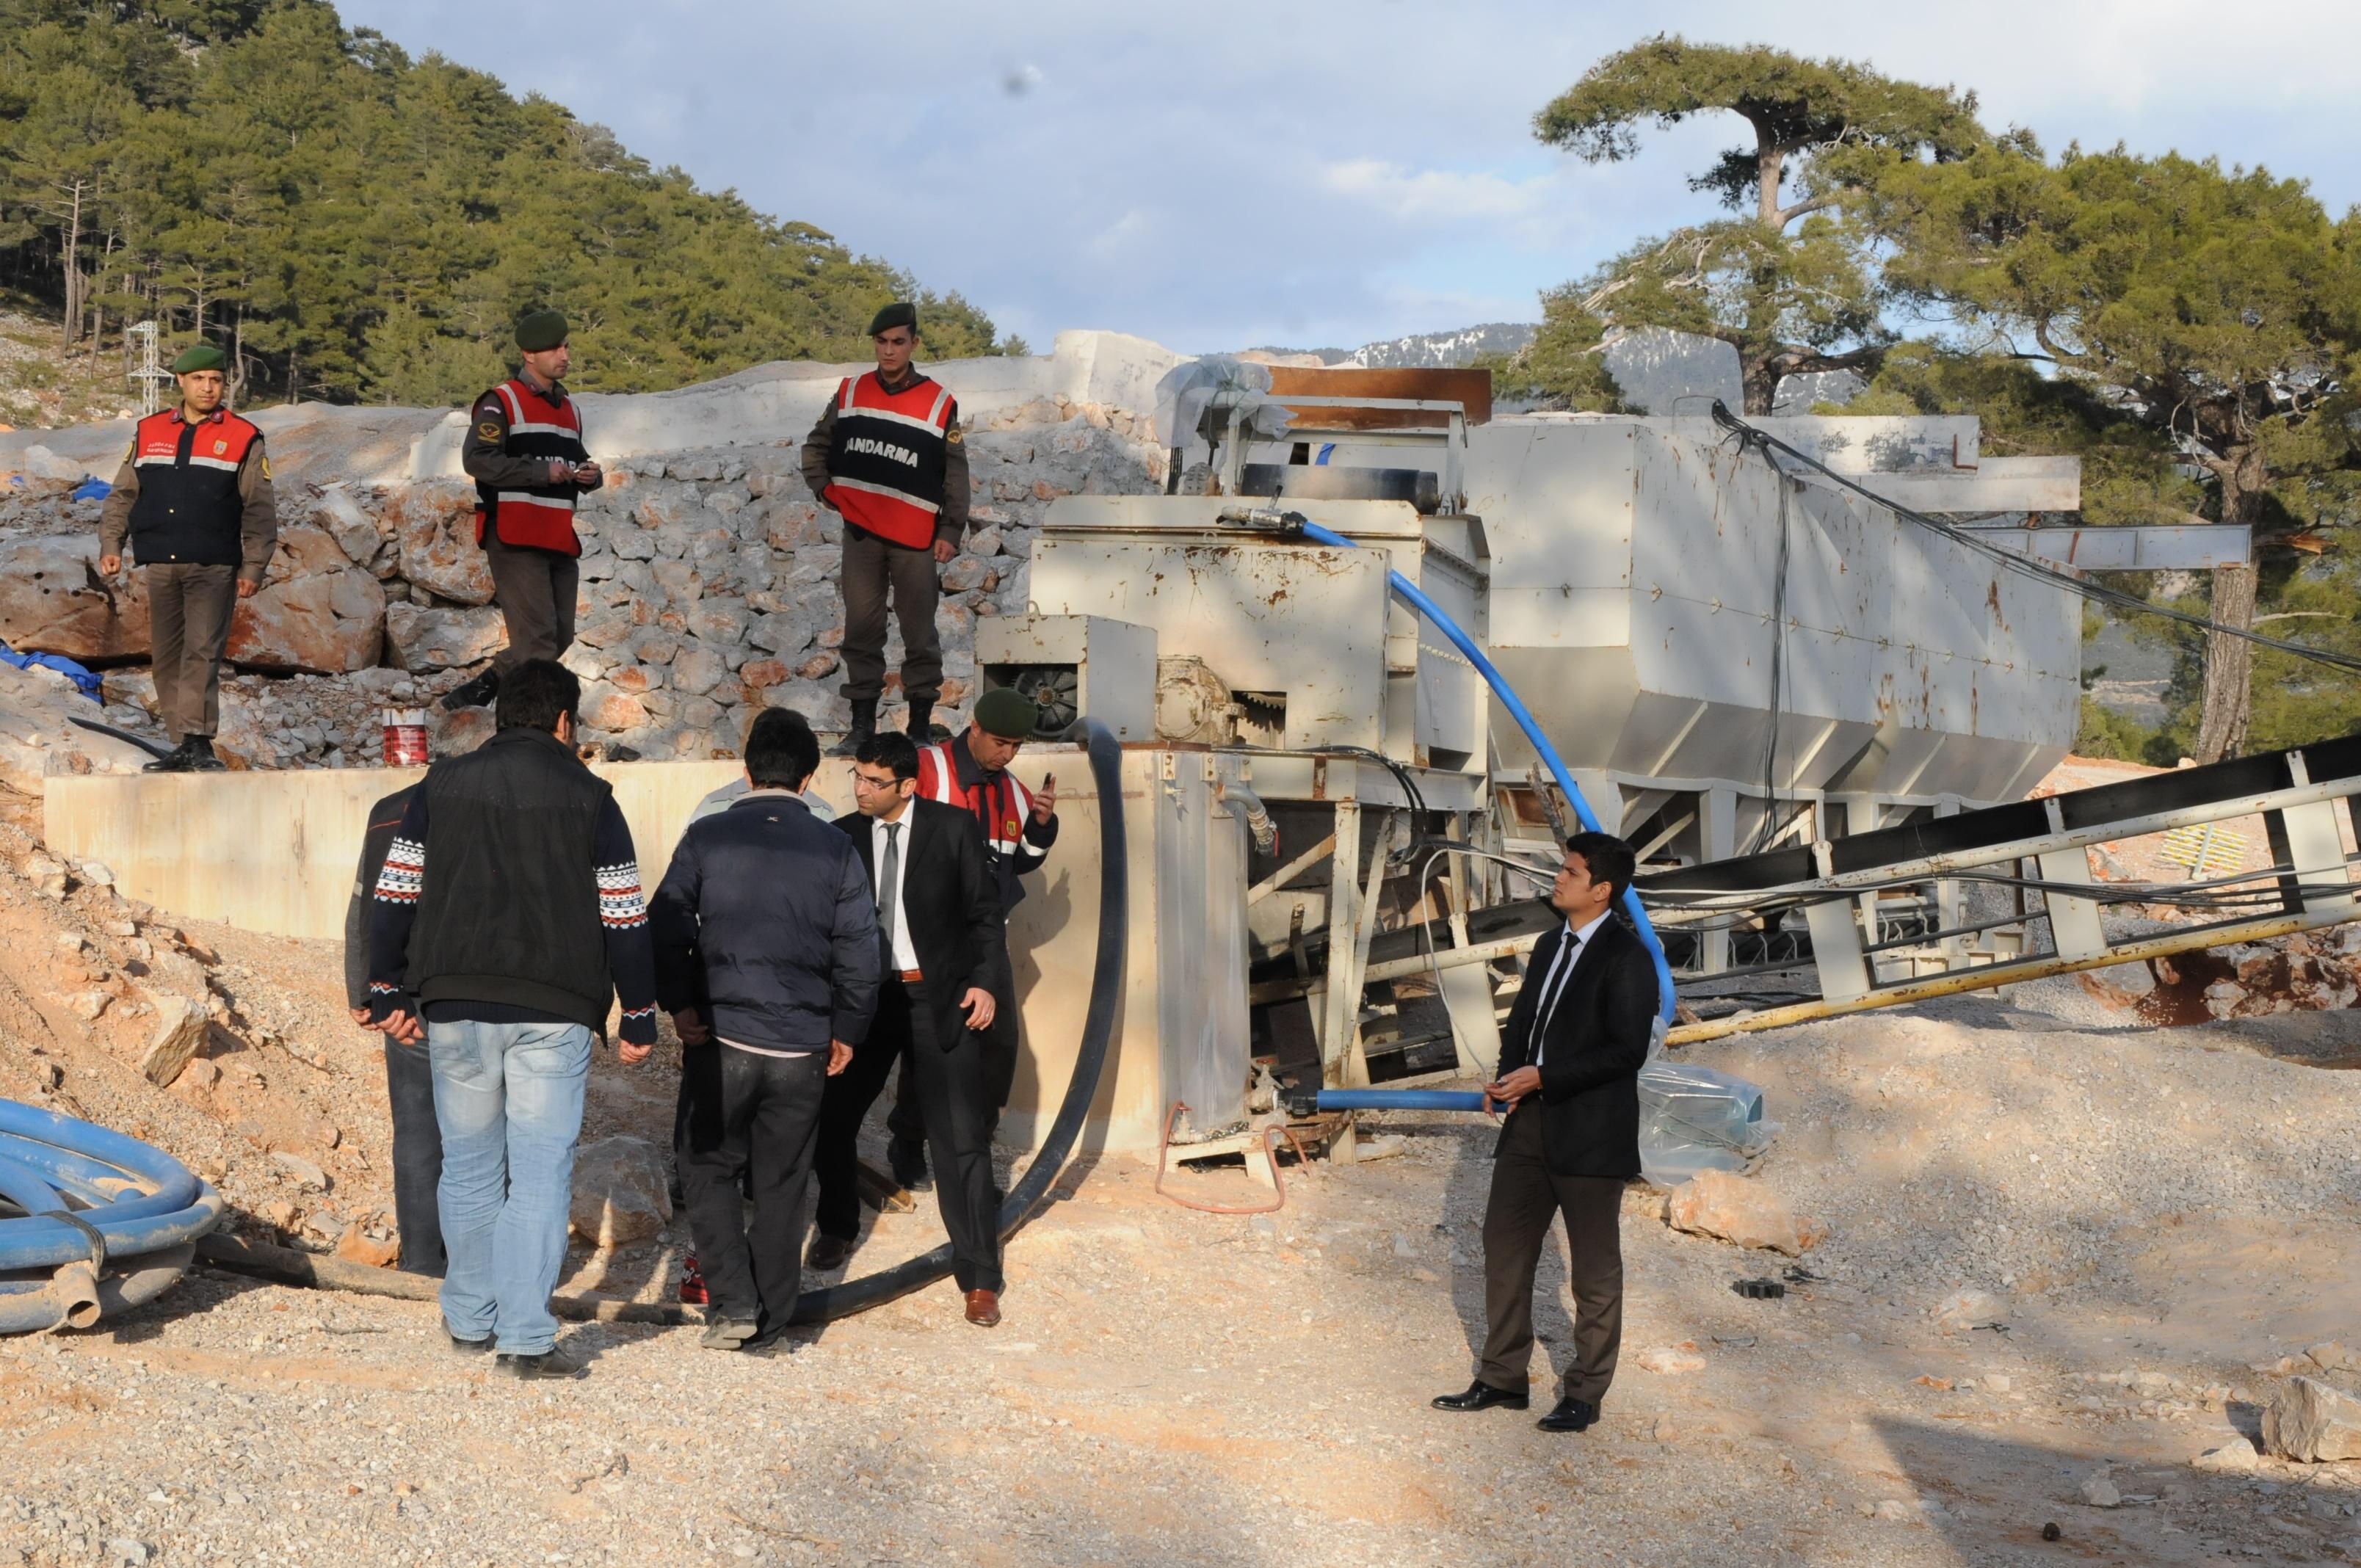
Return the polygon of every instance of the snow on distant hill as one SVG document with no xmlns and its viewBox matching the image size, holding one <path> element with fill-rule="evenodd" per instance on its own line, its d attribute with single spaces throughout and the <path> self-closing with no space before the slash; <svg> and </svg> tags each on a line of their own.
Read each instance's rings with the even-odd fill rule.
<svg viewBox="0 0 2361 1568">
<path fill-rule="evenodd" d="M 1481 355 L 1516 352 L 1531 341 L 1536 328 L 1531 323 L 1492 323 L 1453 331 L 1415 334 L 1365 345 L 1356 349 L 1329 348 L 1304 350 L 1268 347 L 1251 351 L 1274 356 L 1316 356 L 1322 365 L 1367 368 L 1463 367 Z"/>
</svg>

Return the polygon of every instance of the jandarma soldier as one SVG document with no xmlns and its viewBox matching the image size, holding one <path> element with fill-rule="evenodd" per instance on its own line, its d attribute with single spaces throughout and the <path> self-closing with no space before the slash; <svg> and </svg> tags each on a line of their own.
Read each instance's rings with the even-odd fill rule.
<svg viewBox="0 0 2361 1568">
<path fill-rule="evenodd" d="M 909 709 L 906 730 L 920 747 L 930 740 L 930 718 L 942 680 L 942 654 L 935 617 L 939 590 L 938 567 L 952 559 L 969 522 L 970 477 L 955 399 L 911 363 L 919 334 L 915 305 L 899 302 L 881 309 L 870 324 L 877 368 L 843 381 L 802 449 L 802 471 L 816 497 L 843 518 L 841 584 L 846 613 L 842 656 L 852 712 L 851 731 L 835 754 L 851 756 L 873 732 L 884 686 L 888 594 L 906 644 L 900 679 Z"/>
<path fill-rule="evenodd" d="M 226 765 L 214 754 L 221 663 L 238 600 L 258 592 L 276 544 L 275 503 L 262 433 L 226 407 L 225 355 L 209 344 L 182 352 L 171 366 L 181 393 L 177 407 L 142 418 L 101 515 L 99 567 L 109 577 L 122 570 L 126 542 L 147 578 L 155 688 L 161 720 L 177 749 L 147 766 L 149 772 L 216 771 Z"/>
<path fill-rule="evenodd" d="M 572 642 L 578 587 L 579 543 L 573 521 L 577 498 L 603 487 L 604 473 L 585 448 L 579 411 L 561 380 L 570 367 L 568 323 L 557 310 L 539 310 L 521 317 L 514 334 L 522 359 L 519 376 L 482 394 L 471 407 L 462 466 L 478 486 L 477 532 L 494 580 L 494 600 L 503 614 L 509 643 L 486 671 L 444 696 L 445 709 L 490 704 L 497 696 L 502 674 L 528 658 L 558 659 Z"/>
</svg>

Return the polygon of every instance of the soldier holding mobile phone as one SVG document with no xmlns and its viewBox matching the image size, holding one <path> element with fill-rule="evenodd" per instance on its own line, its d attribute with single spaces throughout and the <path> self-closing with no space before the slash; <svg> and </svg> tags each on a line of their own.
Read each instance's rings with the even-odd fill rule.
<svg viewBox="0 0 2361 1568">
<path fill-rule="evenodd" d="M 561 380 L 570 367 L 569 327 L 562 313 L 544 309 L 526 313 L 517 323 L 514 338 L 522 356 L 520 374 L 476 399 L 462 455 L 463 468 L 478 485 L 477 538 L 486 553 L 509 642 L 486 671 L 444 696 L 446 711 L 492 703 L 503 673 L 528 658 L 559 659 L 573 641 L 580 549 L 573 518 L 579 496 L 603 488 L 603 471 L 586 451 L 579 410 Z"/>
</svg>

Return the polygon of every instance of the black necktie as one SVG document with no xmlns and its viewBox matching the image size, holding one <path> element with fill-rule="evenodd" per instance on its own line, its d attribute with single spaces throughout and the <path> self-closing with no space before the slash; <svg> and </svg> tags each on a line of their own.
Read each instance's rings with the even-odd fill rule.
<svg viewBox="0 0 2361 1568">
<path fill-rule="evenodd" d="M 881 933 L 889 962 L 894 953 L 895 920 L 898 905 L 898 880 L 900 866 L 898 845 L 898 823 L 884 824 L 887 843 L 883 861 L 878 898 Z"/>
<path fill-rule="evenodd" d="M 1582 938 L 1569 931 L 1554 967 L 1556 981 L 1538 1011 L 1534 1027 L 1532 1059 L 1534 1066 L 1541 1066 L 1547 1026 L 1570 980 L 1573 970 L 1578 960 Z"/>
</svg>

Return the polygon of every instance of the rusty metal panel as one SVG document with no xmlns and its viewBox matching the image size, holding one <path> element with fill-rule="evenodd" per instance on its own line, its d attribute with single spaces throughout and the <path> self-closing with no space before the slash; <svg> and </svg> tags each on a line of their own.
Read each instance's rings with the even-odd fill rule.
<svg viewBox="0 0 2361 1568">
<path fill-rule="evenodd" d="M 1354 397 L 1390 400 L 1460 401 L 1469 425 L 1490 420 L 1492 404 L 1491 372 L 1484 369 L 1418 367 L 1358 368 L 1271 366 L 1271 395 L 1283 404 L 1290 394 L 1304 397 Z M 1303 411 L 1299 421 L 1312 425 L 1354 429 L 1382 429 L 1443 425 L 1444 415 L 1419 411 L 1321 407 Z"/>
</svg>

